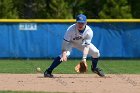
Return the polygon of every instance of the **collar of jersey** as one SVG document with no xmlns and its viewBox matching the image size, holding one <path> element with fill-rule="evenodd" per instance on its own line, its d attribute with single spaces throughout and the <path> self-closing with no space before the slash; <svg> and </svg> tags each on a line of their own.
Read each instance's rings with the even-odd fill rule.
<svg viewBox="0 0 140 93">
<path fill-rule="evenodd" d="M 78 30 L 80 34 L 83 34 L 85 30 L 86 26 L 83 30 Z"/>
</svg>

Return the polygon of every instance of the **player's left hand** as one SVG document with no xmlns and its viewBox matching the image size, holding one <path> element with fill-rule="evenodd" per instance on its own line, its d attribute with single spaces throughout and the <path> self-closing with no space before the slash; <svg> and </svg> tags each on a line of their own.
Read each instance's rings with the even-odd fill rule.
<svg viewBox="0 0 140 93">
<path fill-rule="evenodd" d="M 88 66 L 86 60 L 87 59 L 83 60 L 76 65 L 75 67 L 75 71 L 78 73 L 83 73 L 87 72 L 88 68 Z"/>
<path fill-rule="evenodd" d="M 86 59 L 85 58 L 80 61 L 86 63 Z"/>
<path fill-rule="evenodd" d="M 87 69 L 88 64 L 87 66 L 87 62 L 86 59 L 82 59 L 81 63 L 82 61 L 85 65 Z"/>
</svg>

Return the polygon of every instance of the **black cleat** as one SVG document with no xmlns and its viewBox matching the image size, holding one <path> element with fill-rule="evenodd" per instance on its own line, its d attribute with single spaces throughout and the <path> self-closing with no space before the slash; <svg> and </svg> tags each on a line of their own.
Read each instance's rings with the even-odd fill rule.
<svg viewBox="0 0 140 93">
<path fill-rule="evenodd" d="M 52 75 L 52 71 L 50 71 L 46 70 L 44 73 L 44 77 L 53 78 L 55 76 Z"/>
<path fill-rule="evenodd" d="M 94 70 L 91 64 L 91 68 L 92 72 L 96 73 L 97 74 L 101 77 L 104 77 L 105 75 L 103 71 L 99 68 L 95 68 Z"/>
</svg>

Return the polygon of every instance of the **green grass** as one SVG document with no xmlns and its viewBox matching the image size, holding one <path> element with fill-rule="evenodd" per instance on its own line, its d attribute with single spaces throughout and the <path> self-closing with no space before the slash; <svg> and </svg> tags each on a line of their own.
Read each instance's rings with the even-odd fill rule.
<svg viewBox="0 0 140 93">
<path fill-rule="evenodd" d="M 4 60 L 0 60 L 0 73 L 6 73 L 23 74 L 28 74 L 32 73 L 35 74 L 36 72 L 36 68 L 39 67 L 42 69 L 42 74 L 44 70 L 45 72 L 45 69 L 49 67 L 52 62 L 52 60 L 16 60 L 18 59 L 14 60 L 10 60 L 6 59 Z M 100 60 L 98 66 L 99 64 L 99 67 L 103 69 L 106 74 L 140 74 L 140 60 Z M 76 72 L 74 70 L 75 65 L 81 60 L 69 60 L 68 62 L 64 62 L 57 67 L 54 71 L 54 73 L 56 73 L 61 74 L 59 73 L 68 74 L 75 74 Z M 51 93 L 49 92 L 37 92 L 21 91 L 0 91 L 0 93 Z M 90 71 L 90 67 L 91 63 L 89 59 L 87 62 L 88 62 L 88 69 L 89 69 L 88 73 L 91 74 L 92 72 Z M 56 92 L 54 93 L 59 93 L 57 92 Z"/>
<path fill-rule="evenodd" d="M 42 69 L 42 73 L 46 68 L 48 68 L 52 62 L 52 60 L 34 60 L 36 59 L 32 60 L 19 60 L 15 59 L 17 60 L 0 60 L 0 73 L 10 73 L 25 74 L 36 73 L 36 68 L 39 67 Z M 106 74 L 140 74 L 140 60 L 100 60 L 98 66 L 99 64 L 99 67 L 103 69 Z M 75 74 L 74 68 L 76 65 L 80 60 L 70 60 L 66 62 L 64 62 L 57 67 L 54 71 L 54 73 L 63 74 Z M 89 69 L 88 73 L 93 73 L 90 71 L 90 67 L 91 63 L 89 59 L 87 62 L 88 62 L 88 69 Z"/>
<path fill-rule="evenodd" d="M 61 92 L 37 92 L 33 91 L 35 92 L 23 91 L 0 91 L 0 93 L 63 93 Z"/>
</svg>

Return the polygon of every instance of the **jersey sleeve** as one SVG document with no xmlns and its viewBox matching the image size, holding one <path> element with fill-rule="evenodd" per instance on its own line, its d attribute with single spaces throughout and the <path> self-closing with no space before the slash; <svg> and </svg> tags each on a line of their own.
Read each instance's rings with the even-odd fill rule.
<svg viewBox="0 0 140 93">
<path fill-rule="evenodd" d="M 93 31 L 91 30 L 89 30 L 87 34 L 85 39 L 83 41 L 82 45 L 90 45 L 91 41 L 93 37 Z"/>
<path fill-rule="evenodd" d="M 64 36 L 64 40 L 68 42 L 70 41 L 71 37 L 71 32 L 70 28 L 68 28 Z"/>
<path fill-rule="evenodd" d="M 71 25 L 67 30 L 64 36 L 62 46 L 62 51 L 68 51 L 66 50 L 70 49 L 71 45 L 70 43 L 71 35 Z"/>
</svg>

